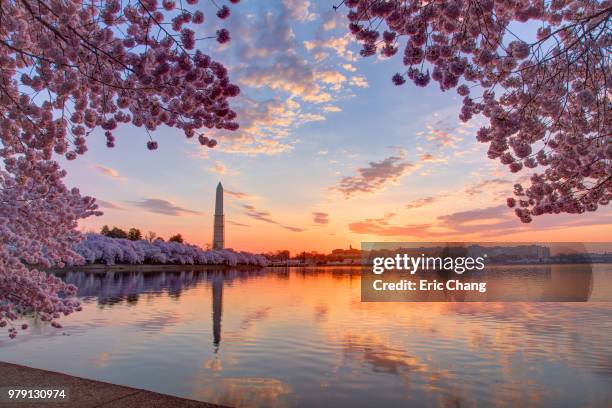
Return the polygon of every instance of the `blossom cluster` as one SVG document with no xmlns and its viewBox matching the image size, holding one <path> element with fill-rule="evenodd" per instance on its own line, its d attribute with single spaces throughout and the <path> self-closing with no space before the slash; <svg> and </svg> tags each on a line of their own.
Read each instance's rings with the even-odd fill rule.
<svg viewBox="0 0 612 408">
<path fill-rule="evenodd" d="M 99 214 L 94 198 L 81 196 L 78 189 L 67 189 L 62 180 L 66 173 L 56 162 L 24 156 L 5 159 L 4 169 L 0 169 L 0 328 L 8 326 L 9 335 L 12 339 L 17 333 L 17 328 L 11 323 L 24 314 L 35 313 L 44 321 L 49 321 L 55 327 L 61 327 L 56 319 L 75 310 L 80 310 L 80 305 L 72 299 L 76 289 L 73 285 L 67 285 L 59 279 L 29 265 L 62 266 L 64 262 L 73 263 L 82 259 L 72 248 L 79 239 L 79 233 L 75 230 L 78 218 Z"/>
<path fill-rule="evenodd" d="M 350 31 L 362 45 L 361 55 L 391 57 L 400 52 L 406 71 L 394 75 L 391 80 L 398 86 L 410 80 L 420 87 L 436 81 L 442 91 L 454 89 L 464 100 L 459 118 L 466 122 L 479 113 L 488 118 L 489 124 L 478 131 L 477 140 L 489 144 L 488 156 L 501 162 L 513 172 L 540 167 L 543 171 L 532 176 L 530 187 L 515 186 L 515 198 L 508 198 L 508 204 L 523 222 L 530 222 L 532 217 L 547 213 L 583 213 L 608 204 L 612 196 L 612 120 L 610 50 L 612 46 L 612 0 L 545 0 L 445 0 L 426 2 L 418 0 L 346 0 Z M 537 22 L 539 27 L 533 40 L 522 40 L 513 31 L 526 22 Z"/>
<path fill-rule="evenodd" d="M 74 249 L 88 264 L 101 263 L 109 265 L 120 264 L 181 264 L 230 265 L 228 266 L 244 265 L 265 266 L 269 263 L 264 256 L 242 251 L 238 252 L 231 249 L 213 250 L 204 250 L 196 245 L 156 240 L 151 242 L 144 240 L 133 241 L 126 239 L 108 237 L 93 233 L 87 233 L 82 241 L 75 245 Z"/>
<path fill-rule="evenodd" d="M 58 328 L 57 317 L 81 308 L 72 298 L 76 288 L 33 268 L 32 265 L 55 266 L 77 263 L 81 256 L 72 250 L 80 235 L 75 229 L 79 219 L 100 214 L 93 198 L 81 196 L 78 189 L 68 189 L 62 181 L 66 174 L 53 159 L 58 154 L 71 161 L 87 151 L 87 139 L 95 129 L 103 131 L 107 147 L 115 147 L 115 130 L 122 124 L 131 124 L 148 136 L 147 148 L 154 151 L 158 146 L 149 133 L 163 126 L 178 128 L 189 138 L 196 137 L 201 145 L 211 148 L 218 143 L 198 131 L 203 128 L 237 130 L 236 113 L 230 108 L 229 100 L 239 94 L 240 88 L 231 82 L 226 67 L 195 47 L 198 41 L 209 38 L 225 44 L 230 40 L 230 33 L 224 28 L 217 29 L 215 36 L 196 38 L 196 31 L 205 21 L 204 13 L 196 7 L 198 1 L 150 0 L 0 0 L 0 159 L 4 160 L 0 168 L 0 327 L 8 327 L 10 337 L 15 337 L 18 328 L 12 324 L 20 315 L 34 313 Z M 216 18 L 223 20 L 230 16 L 230 7 L 211 1 L 217 9 Z"/>
<path fill-rule="evenodd" d="M 200 128 L 237 130 L 236 114 L 229 106 L 228 99 L 239 94 L 239 87 L 229 81 L 227 68 L 199 50 L 194 50 L 196 42 L 194 27 L 204 23 L 203 11 L 178 6 L 173 0 L 101 1 L 85 2 L 78 0 L 56 1 L 0 0 L 0 104 L 3 114 L 0 134 L 4 147 L 3 155 L 20 153 L 29 148 L 43 152 L 48 160 L 53 151 L 71 160 L 87 151 L 87 137 L 94 128 L 104 129 L 108 148 L 115 145 L 114 131 L 122 124 L 130 123 L 148 133 L 163 125 L 181 129 L 188 138 L 195 136 Z M 222 43 L 229 41 L 229 31 L 222 29 L 217 31 L 217 40 Z M 230 14 L 229 7 L 219 7 L 218 17 L 225 20 Z M 200 134 L 199 142 L 213 148 L 215 142 Z M 157 142 L 149 139 L 148 149 L 157 149 Z M 198 0 L 188 0 L 187 4 L 194 5 Z"/>
</svg>

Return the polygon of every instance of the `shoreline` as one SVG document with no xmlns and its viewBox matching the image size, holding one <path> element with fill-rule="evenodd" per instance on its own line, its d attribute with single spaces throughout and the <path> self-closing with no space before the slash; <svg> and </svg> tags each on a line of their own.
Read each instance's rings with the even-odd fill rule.
<svg viewBox="0 0 612 408">
<path fill-rule="evenodd" d="M 249 265 L 240 265 L 232 266 L 225 264 L 212 265 L 208 264 L 119 264 L 112 265 L 98 264 L 89 264 L 77 266 L 67 266 L 63 268 L 40 268 L 38 269 L 56 275 L 62 275 L 68 272 L 84 272 L 96 274 L 119 272 L 138 272 L 147 273 L 166 272 L 170 271 L 179 272 L 187 271 L 194 272 L 235 270 L 246 271 L 254 271 L 266 268 L 276 269 L 295 268 L 338 268 L 357 269 L 365 267 L 371 267 L 372 265 L 354 263 L 356 264 L 301 264 L 285 265 L 273 264 L 265 266 Z M 609 262 L 573 263 L 539 263 L 535 264 L 523 263 L 495 263 L 488 266 L 500 267 L 503 266 L 510 267 L 533 266 L 570 265 L 588 264 L 592 265 L 607 264 Z"/>
<path fill-rule="evenodd" d="M 67 374 L 19 365 L 0 361 L 0 385 L 3 393 L 8 393 L 7 389 L 64 389 L 69 397 L 64 401 L 55 400 L 47 402 L 33 399 L 28 401 L 8 402 L 7 395 L 0 395 L 0 405 L 7 407 L 25 408 L 58 407 L 81 407 L 85 408 L 106 407 L 126 408 L 139 407 L 220 408 L 225 408 L 220 405 L 158 393 L 151 391 L 83 378 Z"/>
<path fill-rule="evenodd" d="M 122 272 L 137 272 L 150 273 L 165 271 L 195 271 L 224 270 L 235 269 L 247 271 L 258 270 L 265 267 L 253 265 L 242 265 L 232 266 L 224 264 L 214 265 L 182 264 L 184 265 L 174 264 L 157 264 L 153 265 L 145 264 L 117 264 L 113 265 L 97 264 L 87 264 L 78 266 L 67 266 L 63 268 L 53 268 L 43 269 L 47 272 L 57 275 L 61 275 L 67 272 L 82 272 L 97 273 Z"/>
</svg>

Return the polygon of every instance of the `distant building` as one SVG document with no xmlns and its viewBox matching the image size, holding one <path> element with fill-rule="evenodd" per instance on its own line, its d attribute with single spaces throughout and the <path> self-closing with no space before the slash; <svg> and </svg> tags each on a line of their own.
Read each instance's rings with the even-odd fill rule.
<svg viewBox="0 0 612 408">
<path fill-rule="evenodd" d="M 225 248 L 225 231 L 223 205 L 223 187 L 220 181 L 216 189 L 216 194 L 215 209 L 214 220 L 213 241 L 212 248 L 216 250 Z"/>
<path fill-rule="evenodd" d="M 348 249 L 336 249 L 332 250 L 330 255 L 328 256 L 328 260 L 334 262 L 338 262 L 346 264 L 359 263 L 361 259 L 361 250 L 353 248 L 350 244 Z"/>
</svg>

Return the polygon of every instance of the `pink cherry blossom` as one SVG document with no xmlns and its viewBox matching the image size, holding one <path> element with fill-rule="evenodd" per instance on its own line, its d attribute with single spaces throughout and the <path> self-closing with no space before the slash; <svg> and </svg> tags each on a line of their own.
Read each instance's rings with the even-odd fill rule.
<svg viewBox="0 0 612 408">
<path fill-rule="evenodd" d="M 206 250 L 194 245 L 156 240 L 151 242 L 144 240 L 133 241 L 126 239 L 112 238 L 97 234 L 85 234 L 85 238 L 73 248 L 88 264 L 103 263 L 108 265 L 121 264 L 212 264 L 219 265 L 223 264 L 232 266 L 245 265 L 265 266 L 269 263 L 264 256 L 245 252 L 237 252 L 231 249 L 215 250 Z"/>
<path fill-rule="evenodd" d="M 348 8 L 349 31 L 362 45 L 361 56 L 381 55 L 390 58 L 389 46 L 403 47 L 402 59 L 407 71 L 392 76 L 392 83 L 400 85 L 410 78 L 417 86 L 427 86 L 432 79 L 445 91 L 455 88 L 464 99 L 459 117 L 463 122 L 482 114 L 490 123 L 477 131 L 477 141 L 489 144 L 488 158 L 499 160 L 513 173 L 540 167 L 541 173 L 532 174 L 529 188 L 514 188 L 520 209 L 515 207 L 516 215 L 525 223 L 537 215 L 594 211 L 612 200 L 612 120 L 610 50 L 612 46 L 612 0 L 542 1 L 531 0 L 444 0 L 424 2 L 417 0 L 344 0 L 342 4 Z M 522 40 L 509 30 L 510 24 L 529 22 L 539 25 L 536 40 Z M 517 201 L 510 198 L 507 205 L 514 208 Z M 479 88 L 483 95 L 470 95 Z"/>
<path fill-rule="evenodd" d="M 75 229 L 78 219 L 100 214 L 93 198 L 81 196 L 78 188 L 68 189 L 61 181 L 66 174 L 55 161 L 44 159 L 42 153 L 29 150 L 22 156 L 4 158 L 5 169 L 0 170 L 0 179 L 2 186 L 0 190 L 0 254 L 0 327 L 8 325 L 11 334 L 17 334 L 12 322 L 24 314 L 37 313 L 43 321 L 53 321 L 61 314 L 71 313 L 80 304 L 72 299 L 76 290 L 75 286 L 67 285 L 58 278 L 36 269 L 36 266 L 48 267 L 54 265 L 61 266 L 65 263 L 77 263 L 82 259 L 72 248 L 79 241 L 80 235 Z"/>
<path fill-rule="evenodd" d="M 130 123 L 151 151 L 159 147 L 149 134 L 162 125 L 181 129 L 188 138 L 202 127 L 237 130 L 236 115 L 228 101 L 239 94 L 239 86 L 232 84 L 224 66 L 196 48 L 197 39 L 192 24 L 203 24 L 205 15 L 194 7 L 198 0 L 187 0 L 185 4 L 171 0 L 104 0 L 97 2 L 36 0 L 0 0 L 0 157 L 3 161 L 0 171 L 0 327 L 8 327 L 10 337 L 15 338 L 18 326 L 24 329 L 28 326 L 13 323 L 24 315 L 33 314 L 59 328 L 58 317 L 82 309 L 73 298 L 76 288 L 36 268 L 79 263 L 83 258 L 72 249 L 82 236 L 75 230 L 79 219 L 100 214 L 93 198 L 81 196 L 78 188 L 68 189 L 62 181 L 66 174 L 53 159 L 54 154 L 73 160 L 86 153 L 88 139 L 102 131 L 108 148 L 115 147 L 115 130 Z M 231 39 L 227 29 L 219 29 L 213 38 L 225 44 Z M 224 19 L 230 16 L 229 7 L 219 6 L 219 17 Z M 213 147 L 216 142 L 208 140 L 206 146 Z"/>
</svg>

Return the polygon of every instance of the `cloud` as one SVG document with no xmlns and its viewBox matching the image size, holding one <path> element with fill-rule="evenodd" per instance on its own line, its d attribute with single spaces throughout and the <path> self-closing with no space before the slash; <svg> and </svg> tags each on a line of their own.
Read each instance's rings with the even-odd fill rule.
<svg viewBox="0 0 612 408">
<path fill-rule="evenodd" d="M 232 225 L 237 226 L 246 227 L 250 227 L 250 225 L 241 223 L 235 221 L 229 220 L 226 221 L 226 222 Z"/>
<path fill-rule="evenodd" d="M 241 97 L 231 105 L 238 115 L 239 130 L 233 132 L 215 129 L 210 133 L 219 140 L 219 149 L 226 153 L 278 155 L 291 151 L 298 141 L 293 135 L 293 130 L 306 123 L 324 120 L 330 112 L 338 112 L 337 108 L 328 108 L 335 99 L 354 96 L 350 88 L 367 86 L 364 77 L 350 78 L 341 66 L 350 55 L 350 60 L 355 59 L 353 53 L 347 48 L 352 40 L 350 34 L 340 38 L 329 38 L 330 34 L 319 27 L 317 40 L 320 45 L 314 48 L 297 40 L 294 31 L 296 21 L 311 21 L 315 3 L 311 0 L 282 0 L 282 7 L 268 8 L 259 13 L 236 10 L 237 18 L 228 19 L 228 28 L 234 37 L 241 40 L 231 47 L 223 48 L 224 59 L 232 74 L 232 81 L 241 86 Z M 325 20 L 337 20 L 345 18 L 341 13 L 334 13 Z M 324 66 L 319 62 L 330 57 L 333 49 L 342 59 L 333 56 Z"/>
<path fill-rule="evenodd" d="M 392 156 L 376 162 L 370 162 L 367 167 L 359 168 L 357 170 L 358 175 L 350 177 L 346 176 L 341 179 L 339 185 L 335 188 L 344 194 L 346 198 L 359 193 L 371 193 L 382 189 L 385 184 L 396 181 L 409 171 L 414 170 L 416 166 L 414 164 L 404 161 L 404 156 L 402 152 L 397 156 Z"/>
<path fill-rule="evenodd" d="M 309 113 L 305 113 L 301 115 L 300 115 L 299 119 L 297 123 L 302 124 L 308 122 L 323 121 L 326 119 L 324 115 L 318 114 Z"/>
<path fill-rule="evenodd" d="M 315 103 L 327 102 L 332 99 L 331 95 L 323 89 L 321 82 L 317 78 L 317 67 L 298 52 L 299 44 L 295 39 L 295 35 L 291 26 L 292 17 L 287 9 L 282 9 L 277 13 L 262 13 L 250 19 L 233 19 L 230 31 L 241 37 L 240 45 L 236 47 L 237 66 L 232 67 L 232 74 L 238 77 L 238 83 L 242 86 L 246 86 L 258 89 L 265 88 L 277 91 L 283 91 L 303 100 Z"/>
<path fill-rule="evenodd" d="M 349 224 L 349 228 L 352 232 L 360 234 L 371 234 L 381 236 L 412 237 L 426 238 L 445 237 L 476 233 L 485 233 L 489 235 L 497 234 L 501 231 L 508 231 L 520 228 L 520 224 L 506 207 L 502 205 L 453 213 L 436 217 L 435 222 L 417 224 L 395 225 L 391 221 L 397 214 L 389 213 L 380 218 L 371 218 Z M 428 197 L 420 200 L 415 200 L 413 209 L 436 200 L 432 197 Z"/>
<path fill-rule="evenodd" d="M 270 218 L 271 214 L 267 211 L 261 211 L 257 210 L 254 206 L 247 204 L 243 205 L 243 207 L 246 210 L 244 214 L 257 220 L 273 224 L 278 224 L 278 222 Z"/>
<path fill-rule="evenodd" d="M 224 194 L 230 195 L 231 196 L 239 200 L 251 199 L 256 198 L 252 195 L 247 193 L 235 191 L 224 189 Z"/>
<path fill-rule="evenodd" d="M 329 215 L 328 213 L 318 212 L 314 212 L 312 213 L 313 217 L 313 222 L 316 224 L 321 225 L 325 225 L 329 224 Z"/>
<path fill-rule="evenodd" d="M 332 30 L 339 27 L 346 27 L 348 24 L 348 20 L 346 17 L 345 13 L 339 12 L 336 10 L 329 10 L 322 13 L 322 22 L 320 28 L 324 32 Z"/>
<path fill-rule="evenodd" d="M 97 204 L 102 208 L 106 209 L 119 210 L 123 210 L 123 208 L 113 203 L 99 199 L 96 199 L 96 204 Z"/>
<path fill-rule="evenodd" d="M 341 58 L 348 62 L 352 62 L 358 60 L 355 54 L 349 47 L 353 40 L 350 34 L 339 37 L 324 37 L 320 36 L 312 40 L 304 41 L 304 46 L 308 51 L 315 52 L 323 50 L 332 50 Z"/>
<path fill-rule="evenodd" d="M 354 76 L 350 78 L 350 83 L 353 85 L 358 86 L 356 87 L 366 88 L 368 87 L 368 83 L 365 77 L 363 76 Z"/>
<path fill-rule="evenodd" d="M 354 72 L 357 71 L 357 67 L 356 69 L 352 64 L 348 63 L 347 64 L 343 64 L 342 67 L 346 70 L 350 72 Z"/>
<path fill-rule="evenodd" d="M 444 163 L 448 160 L 446 159 L 437 157 L 430 153 L 426 152 L 419 156 L 419 160 L 422 162 L 439 163 Z"/>
<path fill-rule="evenodd" d="M 256 101 L 243 97 L 235 109 L 238 115 L 240 126 L 239 130 L 234 132 L 220 131 L 220 147 L 222 151 L 227 153 L 260 154 L 274 155 L 293 150 L 292 144 L 285 141 L 297 119 L 298 113 L 297 109 L 290 99 L 283 101 L 275 98 L 263 101 Z"/>
<path fill-rule="evenodd" d="M 427 132 L 418 132 L 417 136 L 424 136 L 426 140 L 435 144 L 436 146 L 441 147 L 458 148 L 457 143 L 463 140 L 463 138 L 452 133 L 458 129 L 456 127 L 445 124 L 443 120 L 439 120 L 432 124 L 426 124 Z"/>
<path fill-rule="evenodd" d="M 362 221 L 351 223 L 349 225 L 349 230 L 354 233 L 361 234 L 371 234 L 381 236 L 398 236 L 423 237 L 432 235 L 428 231 L 432 224 L 410 224 L 401 226 L 393 225 L 389 222 L 397 214 L 389 213 L 380 218 L 369 218 Z"/>
<path fill-rule="evenodd" d="M 331 105 L 327 105 L 323 107 L 323 110 L 327 112 L 341 112 L 342 110 L 342 109 L 336 106 Z"/>
<path fill-rule="evenodd" d="M 438 225 L 453 229 L 459 234 L 477 233 L 483 236 L 493 236 L 497 237 L 503 234 L 517 233 L 522 231 L 527 232 L 531 230 L 552 230 L 591 225 L 612 225 L 612 217 L 611 213 L 602 212 L 585 217 L 584 214 L 570 214 L 544 215 L 537 217 L 529 224 L 522 224 L 515 215 L 513 210 L 504 205 L 488 207 L 458 212 L 438 217 Z"/>
<path fill-rule="evenodd" d="M 535 217 L 531 224 L 523 224 L 505 204 L 462 211 L 439 216 L 432 222 L 428 223 L 399 225 L 392 223 L 392 219 L 397 215 L 393 213 L 389 213 L 379 218 L 370 218 L 349 224 L 350 231 L 357 234 L 370 234 L 380 236 L 432 238 L 448 238 L 476 234 L 482 237 L 493 237 L 498 238 L 508 234 L 527 233 L 531 230 L 552 230 L 591 225 L 612 225 L 612 214 L 600 213 L 587 217 L 583 215 L 569 214 Z"/>
<path fill-rule="evenodd" d="M 412 201 L 407 204 L 406 203 L 406 208 L 409 209 L 414 209 L 429 205 L 434 203 L 438 201 L 443 198 L 447 197 L 447 195 L 439 195 L 437 196 L 431 196 L 417 199 Z"/>
<path fill-rule="evenodd" d="M 497 228 L 502 227 L 516 227 L 520 225 L 518 220 L 513 215 L 511 210 L 506 205 L 500 205 L 477 209 L 457 212 L 446 215 L 437 216 L 437 219 L 442 226 L 450 228 L 462 233 L 469 233 L 476 232 L 483 229 L 490 229 L 493 225 Z"/>
<path fill-rule="evenodd" d="M 499 178 L 494 178 L 481 181 L 466 187 L 465 194 L 471 197 L 476 196 L 480 194 L 485 190 L 494 188 L 498 186 L 505 186 L 509 190 L 512 183 L 509 179 Z"/>
<path fill-rule="evenodd" d="M 307 0 L 283 0 L 282 2 L 284 7 L 286 8 L 290 16 L 294 19 L 301 22 L 311 21 L 317 18 L 315 13 L 311 11 L 312 4 Z"/>
<path fill-rule="evenodd" d="M 261 88 L 266 87 L 273 90 L 280 90 L 309 102 L 316 103 L 328 102 L 332 100 L 332 95 L 325 91 L 317 80 L 317 74 L 307 60 L 298 54 L 292 52 L 290 48 L 274 59 L 271 64 L 265 64 L 259 65 L 253 64 L 234 71 L 240 76 L 242 84 L 255 88 Z"/>
<path fill-rule="evenodd" d="M 330 85 L 333 90 L 340 90 L 343 83 L 347 80 L 346 76 L 339 72 L 334 70 L 325 70 L 323 71 L 319 71 L 315 72 L 315 79 L 324 83 Z"/>
<path fill-rule="evenodd" d="M 200 212 L 187 209 L 176 205 L 168 201 L 161 199 L 150 198 L 146 198 L 139 201 L 132 201 L 131 203 L 136 206 L 146 210 L 150 212 L 171 216 L 190 215 L 195 215 L 200 214 Z"/>
<path fill-rule="evenodd" d="M 221 162 L 220 161 L 216 161 L 213 166 L 208 169 L 209 171 L 214 172 L 220 174 L 226 174 L 227 170 L 226 166 Z"/>
<path fill-rule="evenodd" d="M 270 211 L 260 210 L 256 209 L 253 205 L 248 204 L 244 204 L 243 207 L 245 210 L 244 214 L 254 219 L 271 224 L 279 225 L 284 228 L 293 232 L 302 232 L 306 230 L 298 227 L 289 226 L 281 224 L 277 221 L 272 218 Z"/>
<path fill-rule="evenodd" d="M 508 231 L 520 228 L 520 224 L 506 207 L 502 205 L 453 213 L 436 217 L 436 222 L 416 224 L 396 225 L 390 222 L 397 214 L 389 213 L 380 218 L 371 218 L 349 224 L 349 228 L 352 232 L 360 234 L 371 234 L 379 236 L 410 237 L 428 238 L 445 237 L 485 232 L 485 235 L 494 235 L 502 231 Z M 422 203 L 431 201 L 432 197 L 428 197 L 415 203 L 416 207 L 408 208 L 417 208 Z"/>
<path fill-rule="evenodd" d="M 118 171 L 112 168 L 96 164 L 95 163 L 94 168 L 96 169 L 103 174 L 110 177 L 121 180 L 126 180 L 126 177 L 120 175 Z"/>
</svg>

